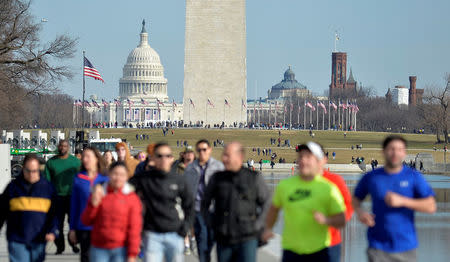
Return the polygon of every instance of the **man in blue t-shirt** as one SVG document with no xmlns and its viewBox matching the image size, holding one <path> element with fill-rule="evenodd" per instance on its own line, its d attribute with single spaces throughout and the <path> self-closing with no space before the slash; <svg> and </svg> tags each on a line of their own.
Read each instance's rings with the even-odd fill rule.
<svg viewBox="0 0 450 262">
<path fill-rule="evenodd" d="M 400 136 L 393 135 L 387 137 L 383 143 L 383 152 L 385 159 L 385 164 L 383 168 L 376 169 L 364 175 L 357 185 L 354 193 L 353 204 L 355 212 L 361 222 L 369 227 L 367 235 L 369 244 L 367 254 L 370 262 L 390 261 L 407 262 L 416 261 L 416 249 L 418 245 L 414 223 L 414 212 L 435 213 L 436 205 L 433 191 L 424 178 L 419 172 L 403 165 L 406 154 L 406 140 Z M 361 203 L 367 195 L 371 196 L 373 215 L 362 209 Z"/>
</svg>

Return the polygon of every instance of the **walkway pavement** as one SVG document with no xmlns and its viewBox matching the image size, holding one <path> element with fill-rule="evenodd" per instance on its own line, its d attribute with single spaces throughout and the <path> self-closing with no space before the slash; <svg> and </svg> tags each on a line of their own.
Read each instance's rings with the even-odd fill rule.
<svg viewBox="0 0 450 262">
<path fill-rule="evenodd" d="M 56 251 L 56 247 L 54 243 L 48 243 L 46 249 L 47 255 L 45 261 L 54 261 L 74 262 L 79 261 L 79 256 L 73 253 L 70 247 L 66 244 L 66 250 L 63 254 L 56 256 L 54 254 Z M 8 261 L 7 243 L 5 233 L 6 224 L 2 229 L 0 233 L 0 261 Z M 258 262 L 273 262 L 278 261 L 276 257 L 265 247 L 260 249 L 258 253 Z M 194 255 L 186 256 L 186 262 L 197 262 L 198 258 Z M 216 256 L 213 250 L 213 262 L 216 262 Z"/>
</svg>

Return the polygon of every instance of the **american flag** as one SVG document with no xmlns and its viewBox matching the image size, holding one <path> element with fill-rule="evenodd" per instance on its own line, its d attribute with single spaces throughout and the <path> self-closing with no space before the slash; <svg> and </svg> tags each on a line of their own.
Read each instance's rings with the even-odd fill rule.
<svg viewBox="0 0 450 262">
<path fill-rule="evenodd" d="M 190 106 L 191 104 L 194 109 L 195 107 L 195 105 L 192 99 L 188 99 L 190 100 Z"/>
<path fill-rule="evenodd" d="M 359 108 L 357 104 L 356 103 L 355 101 L 354 106 L 354 112 L 359 112 Z"/>
<path fill-rule="evenodd" d="M 261 101 L 259 103 L 259 108 L 262 109 L 263 107 Z"/>
<path fill-rule="evenodd" d="M 323 109 L 325 114 L 327 114 L 327 110 L 325 105 L 320 101 L 318 101 L 318 106 L 319 106 Z"/>
<path fill-rule="evenodd" d="M 241 100 L 242 106 L 245 110 L 246 107 L 246 104 L 243 99 Z"/>
<path fill-rule="evenodd" d="M 118 106 L 122 104 L 121 103 L 120 100 L 116 99 L 114 99 L 114 104 Z"/>
<path fill-rule="evenodd" d="M 131 106 L 132 105 L 134 105 L 134 101 L 133 103 L 130 99 L 127 99 L 127 103 Z"/>
<path fill-rule="evenodd" d="M 230 107 L 230 103 L 226 100 L 228 99 L 224 99 L 225 106 L 226 105 Z"/>
<path fill-rule="evenodd" d="M 293 103 L 291 103 L 290 106 L 290 110 L 293 111 L 294 107 Z"/>
<path fill-rule="evenodd" d="M 101 80 L 104 84 L 104 81 L 99 72 L 98 71 L 86 57 L 84 57 L 84 75 L 87 76 L 91 77 L 97 80 Z"/>
<path fill-rule="evenodd" d="M 91 107 L 91 104 L 87 101 L 85 99 L 84 103 L 84 106 L 87 107 Z"/>
<path fill-rule="evenodd" d="M 337 110 L 337 106 L 334 102 L 330 101 L 329 103 L 331 107 L 333 107 L 335 111 Z"/>
<path fill-rule="evenodd" d="M 173 100 L 172 106 L 173 105 L 175 107 L 177 107 L 177 105 L 175 101 Z"/>
<path fill-rule="evenodd" d="M 159 106 L 160 105 L 164 106 L 164 103 L 158 99 L 157 100 L 157 105 Z"/>
<path fill-rule="evenodd" d="M 142 98 L 141 99 L 141 103 L 144 105 L 148 105 L 149 103 Z"/>
<path fill-rule="evenodd" d="M 91 100 L 93 105 L 98 108 L 100 108 L 100 107 L 97 102 L 93 99 Z"/>
<path fill-rule="evenodd" d="M 76 100 L 74 104 L 76 106 L 81 107 L 83 104 L 81 100 Z"/>
<path fill-rule="evenodd" d="M 210 107 L 214 107 L 214 104 L 210 101 L 209 97 L 207 100 L 207 105 L 212 106 Z"/>
<path fill-rule="evenodd" d="M 104 106 L 105 107 L 109 105 L 107 104 L 109 104 L 106 100 L 102 99 L 102 103 Z"/>
<path fill-rule="evenodd" d="M 313 103 L 308 102 L 307 101 L 305 105 L 311 109 L 313 111 L 317 110 L 316 109 L 312 104 Z"/>
</svg>

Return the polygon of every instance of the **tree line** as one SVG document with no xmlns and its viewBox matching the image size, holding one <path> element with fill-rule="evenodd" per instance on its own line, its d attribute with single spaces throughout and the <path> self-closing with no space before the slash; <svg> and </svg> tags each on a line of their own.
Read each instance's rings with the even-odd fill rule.
<svg viewBox="0 0 450 262">
<path fill-rule="evenodd" d="M 77 39 L 62 34 L 57 36 L 50 42 L 44 42 L 40 40 L 41 23 L 36 21 L 30 12 L 30 1 L 16 0 L 1 0 L 0 6 L 0 129 L 10 129 L 37 125 L 41 128 L 48 128 L 54 126 L 62 126 L 69 127 L 73 125 L 72 118 L 72 109 L 73 98 L 58 91 L 57 85 L 62 81 L 70 79 L 73 75 L 73 70 L 63 64 L 67 59 L 73 57 L 76 51 Z"/>
</svg>

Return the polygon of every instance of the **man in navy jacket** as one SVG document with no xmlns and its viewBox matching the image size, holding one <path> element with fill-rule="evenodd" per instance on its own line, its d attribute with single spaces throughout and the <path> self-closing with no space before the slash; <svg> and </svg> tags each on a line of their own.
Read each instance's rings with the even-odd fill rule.
<svg viewBox="0 0 450 262">
<path fill-rule="evenodd" d="M 58 234 L 58 222 L 55 213 L 55 203 L 56 193 L 50 182 L 40 175 L 39 162 L 37 156 L 33 154 L 28 154 L 24 160 L 22 174 L 16 179 L 11 182 L 0 197 L 0 228 L 6 220 L 9 258 L 11 262 L 24 261 L 40 262 L 45 260 L 45 250 L 46 242 L 53 241 Z"/>
</svg>

